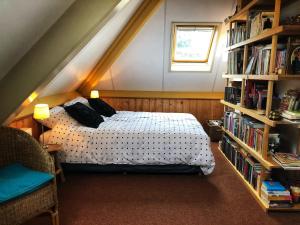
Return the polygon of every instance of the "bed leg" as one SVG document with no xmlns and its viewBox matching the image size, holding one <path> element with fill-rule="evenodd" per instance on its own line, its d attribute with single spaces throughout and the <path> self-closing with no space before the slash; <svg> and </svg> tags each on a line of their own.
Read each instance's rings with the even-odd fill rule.
<svg viewBox="0 0 300 225">
<path fill-rule="evenodd" d="M 127 172 L 125 171 L 124 170 L 123 175 L 127 175 Z"/>
</svg>

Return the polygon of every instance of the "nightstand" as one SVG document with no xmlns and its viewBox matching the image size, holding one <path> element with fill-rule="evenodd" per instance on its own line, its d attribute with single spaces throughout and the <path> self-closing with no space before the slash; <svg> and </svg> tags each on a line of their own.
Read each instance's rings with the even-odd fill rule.
<svg viewBox="0 0 300 225">
<path fill-rule="evenodd" d="M 62 151 L 62 145 L 60 144 L 47 144 L 45 150 L 47 150 L 49 154 L 53 157 L 55 165 L 55 171 L 56 175 L 60 175 L 61 181 L 64 182 L 65 180 L 65 179 L 62 167 L 60 162 L 57 156 L 57 153 L 61 151 Z"/>
</svg>

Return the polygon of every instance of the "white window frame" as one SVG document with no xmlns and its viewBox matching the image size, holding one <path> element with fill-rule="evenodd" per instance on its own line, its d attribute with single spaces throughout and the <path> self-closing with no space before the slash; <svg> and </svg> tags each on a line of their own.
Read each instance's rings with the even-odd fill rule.
<svg viewBox="0 0 300 225">
<path fill-rule="evenodd" d="M 172 28 L 170 58 L 170 70 L 171 72 L 175 71 L 185 71 L 189 72 L 198 71 L 202 72 L 211 71 L 217 43 L 219 34 L 220 32 L 221 23 L 207 23 L 191 22 L 187 23 L 179 22 L 173 22 L 172 24 Z M 176 35 L 177 27 L 185 27 L 183 26 L 200 27 L 215 27 L 214 32 L 212 38 L 211 43 L 208 54 L 207 60 L 202 61 L 182 60 L 178 61 L 174 60 L 175 47 L 176 43 Z"/>
</svg>

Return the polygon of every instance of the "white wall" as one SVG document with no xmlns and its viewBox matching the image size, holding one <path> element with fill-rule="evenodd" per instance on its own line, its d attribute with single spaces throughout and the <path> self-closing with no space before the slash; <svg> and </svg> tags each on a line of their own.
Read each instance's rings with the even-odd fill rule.
<svg viewBox="0 0 300 225">
<path fill-rule="evenodd" d="M 117 7 L 114 12 L 112 16 L 104 26 L 83 49 L 71 60 L 41 92 L 40 96 L 46 96 L 73 91 L 77 89 L 81 83 L 87 76 L 105 52 L 109 47 L 113 41 L 120 32 L 140 4 L 141 4 L 142 0 L 122 0 Z"/>
<path fill-rule="evenodd" d="M 42 36 L 68 8 L 75 0 L 32 0 L 1 0 L 0 3 L 0 81 L 8 72 L 25 54 Z"/>
<path fill-rule="evenodd" d="M 102 79 L 97 87 L 99 90 L 134 90 L 157 91 L 223 91 L 224 87 L 224 81 L 221 77 L 222 72 L 226 71 L 226 55 L 224 52 L 225 43 L 224 26 L 217 46 L 212 69 L 210 72 L 170 72 L 170 64 L 171 22 L 222 22 L 231 12 L 233 0 L 216 0 L 212 1 L 202 0 L 167 0 L 150 20 L 146 24 L 133 41 Z"/>
</svg>

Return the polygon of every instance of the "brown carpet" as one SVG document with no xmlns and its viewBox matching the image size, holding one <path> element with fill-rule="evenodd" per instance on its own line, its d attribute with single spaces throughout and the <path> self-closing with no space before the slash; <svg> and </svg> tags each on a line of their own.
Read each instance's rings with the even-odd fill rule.
<svg viewBox="0 0 300 225">
<path fill-rule="evenodd" d="M 59 185 L 60 217 L 61 225 L 183 225 L 295 225 L 300 224 L 300 213 L 265 213 L 256 202 L 216 148 L 217 144 L 212 144 L 216 161 L 216 168 L 212 175 L 205 177 L 200 177 L 196 175 L 159 175 L 83 174 L 69 174 L 65 183 Z M 49 216 L 43 216 L 30 221 L 25 225 L 51 225 Z"/>
</svg>

